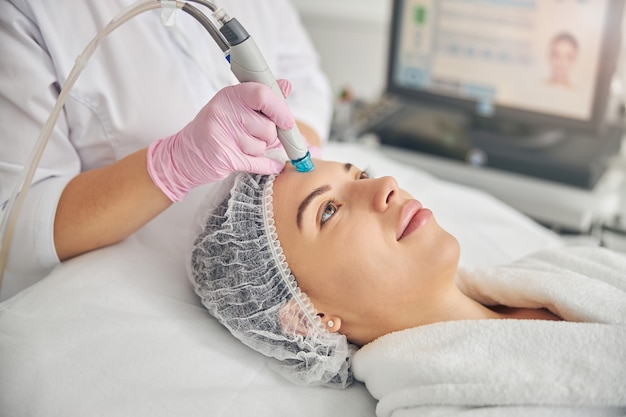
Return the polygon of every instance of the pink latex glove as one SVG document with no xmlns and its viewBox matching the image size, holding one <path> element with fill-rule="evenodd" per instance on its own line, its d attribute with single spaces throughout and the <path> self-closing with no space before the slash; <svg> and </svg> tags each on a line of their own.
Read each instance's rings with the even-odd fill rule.
<svg viewBox="0 0 626 417">
<path fill-rule="evenodd" d="M 172 136 L 155 141 L 148 147 L 147 160 L 148 172 L 154 183 L 173 201 L 179 201 L 194 187 L 223 179 L 235 171 L 244 171 L 262 174 L 272 174 L 280 172 L 284 166 L 284 162 L 262 156 L 266 149 L 278 142 L 276 127 L 287 130 L 294 126 L 295 121 L 283 98 L 263 84 L 248 82 L 224 88 L 217 93 L 200 111 L 194 119 L 180 131 Z M 291 91 L 291 84 L 284 79 L 277 82 L 286 98 Z"/>
</svg>

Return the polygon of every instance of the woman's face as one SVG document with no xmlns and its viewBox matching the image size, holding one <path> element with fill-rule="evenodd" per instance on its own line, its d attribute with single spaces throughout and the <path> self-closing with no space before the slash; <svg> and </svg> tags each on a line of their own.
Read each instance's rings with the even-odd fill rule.
<svg viewBox="0 0 626 417">
<path fill-rule="evenodd" d="M 552 81 L 558 83 L 567 84 L 570 82 L 569 77 L 576 60 L 577 50 L 575 45 L 568 41 L 564 40 L 559 40 L 554 43 L 550 54 L 550 61 L 552 68 Z"/>
<path fill-rule="evenodd" d="M 356 344 L 363 344 L 389 332 L 435 321 L 445 303 L 446 288 L 453 284 L 459 256 L 457 240 L 438 225 L 432 213 L 399 187 L 392 177 L 369 179 L 363 172 L 349 164 L 316 160 L 314 171 L 304 174 L 289 166 L 275 179 L 273 195 L 274 216 L 278 235 L 288 263 L 301 288 L 310 298 L 325 322 L 332 318 L 334 325 L 330 331 L 338 329 Z"/>
</svg>

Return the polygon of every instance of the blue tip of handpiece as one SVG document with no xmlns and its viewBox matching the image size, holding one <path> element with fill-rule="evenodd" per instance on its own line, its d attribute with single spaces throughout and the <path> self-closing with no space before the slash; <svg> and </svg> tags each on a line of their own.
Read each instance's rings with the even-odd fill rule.
<svg viewBox="0 0 626 417">
<path fill-rule="evenodd" d="M 308 172 L 314 169 L 314 167 L 310 154 L 311 153 L 307 151 L 307 153 L 304 157 L 297 160 L 291 160 L 292 165 L 295 167 L 298 172 Z"/>
</svg>

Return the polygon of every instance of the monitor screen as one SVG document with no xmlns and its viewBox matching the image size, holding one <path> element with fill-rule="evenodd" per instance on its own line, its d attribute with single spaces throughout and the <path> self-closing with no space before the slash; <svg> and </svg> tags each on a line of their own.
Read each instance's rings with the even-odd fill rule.
<svg viewBox="0 0 626 417">
<path fill-rule="evenodd" d="M 620 45 L 622 2 L 613 0 L 395 0 L 388 84 L 388 90 L 417 98 L 459 105 L 486 116 L 500 113 L 512 117 L 584 124 L 598 124 L 603 115 Z"/>
</svg>

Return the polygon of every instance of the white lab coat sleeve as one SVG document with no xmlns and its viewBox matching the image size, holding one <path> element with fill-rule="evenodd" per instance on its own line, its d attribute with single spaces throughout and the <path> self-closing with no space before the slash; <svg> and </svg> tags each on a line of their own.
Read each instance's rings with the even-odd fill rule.
<svg viewBox="0 0 626 417">
<path fill-rule="evenodd" d="M 288 102 L 293 113 L 296 118 L 312 127 L 324 141 L 328 138 L 332 114 L 333 101 L 330 85 L 327 78 L 321 69 L 318 55 L 303 25 L 297 12 L 288 0 L 274 0 L 281 5 L 274 10 L 280 10 L 280 15 L 277 20 L 278 34 L 277 44 L 279 45 L 278 56 L 278 67 L 275 71 L 277 78 L 287 78 L 292 83 L 293 89 Z"/>
<path fill-rule="evenodd" d="M 0 2 L 0 44 L 2 48 L 0 59 L 0 202 L 4 212 L 6 203 L 58 96 L 59 85 L 52 61 L 46 49 L 45 42 L 26 6 L 20 4 L 21 10 L 8 1 Z M 69 139 L 68 125 L 62 113 L 44 153 L 34 179 L 35 184 L 31 189 L 22 208 L 14 234 L 15 238 L 11 247 L 8 269 L 17 276 L 43 275 L 59 262 L 54 248 L 53 235 L 54 216 L 61 192 L 69 179 L 80 171 L 80 159 Z"/>
<path fill-rule="evenodd" d="M 49 273 L 51 269 L 60 262 L 58 258 L 54 244 L 52 227 L 57 204 L 60 196 L 67 183 L 72 179 L 71 175 L 61 177 L 53 177 L 31 187 L 26 197 L 25 202 L 20 213 L 18 227 L 13 236 L 8 263 L 5 270 L 2 285 L 0 289 L 0 302 L 6 300 L 25 288 L 32 285 Z"/>
</svg>

